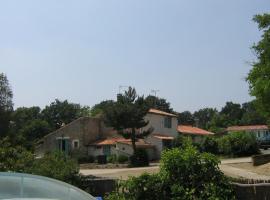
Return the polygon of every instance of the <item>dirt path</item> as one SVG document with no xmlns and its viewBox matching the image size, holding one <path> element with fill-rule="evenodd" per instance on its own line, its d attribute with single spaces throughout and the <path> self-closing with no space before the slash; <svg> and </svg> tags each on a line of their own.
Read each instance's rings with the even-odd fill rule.
<svg viewBox="0 0 270 200">
<path fill-rule="evenodd" d="M 130 176 L 138 176 L 146 172 L 149 173 L 157 173 L 159 170 L 159 166 L 151 166 L 149 167 L 131 168 L 112 169 L 81 169 L 80 172 L 81 173 L 84 175 L 92 175 L 102 177 L 109 177 L 121 179 L 125 180 Z"/>
<path fill-rule="evenodd" d="M 149 167 L 133 168 L 129 168 L 107 169 L 81 169 L 80 172 L 81 173 L 85 175 L 91 175 L 103 177 L 111 177 L 121 179 L 126 179 L 130 176 L 138 176 L 145 172 L 150 173 L 157 173 L 159 170 L 159 166 L 151 166 Z M 251 157 L 247 157 L 245 158 L 225 159 L 221 161 L 219 168 L 223 171 L 225 175 L 237 178 L 257 179 L 266 180 L 270 180 L 270 176 L 262 175 L 256 174 L 258 173 L 251 172 L 245 169 L 237 168 L 229 165 L 229 164 L 238 163 L 247 163 L 251 162 Z"/>
</svg>

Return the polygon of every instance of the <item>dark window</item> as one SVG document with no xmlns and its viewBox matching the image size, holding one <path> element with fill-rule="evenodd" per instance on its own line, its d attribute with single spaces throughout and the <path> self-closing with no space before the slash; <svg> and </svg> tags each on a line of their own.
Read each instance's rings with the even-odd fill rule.
<svg viewBox="0 0 270 200">
<path fill-rule="evenodd" d="M 164 120 L 164 127 L 167 128 L 171 128 L 172 126 L 172 118 L 170 117 L 165 117 Z"/>
</svg>

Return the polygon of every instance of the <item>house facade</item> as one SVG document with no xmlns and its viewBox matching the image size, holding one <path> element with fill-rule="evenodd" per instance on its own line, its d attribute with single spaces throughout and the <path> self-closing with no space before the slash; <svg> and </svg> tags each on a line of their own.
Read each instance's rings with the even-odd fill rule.
<svg viewBox="0 0 270 200">
<path fill-rule="evenodd" d="M 202 142 L 202 141 L 205 136 L 209 136 L 214 135 L 214 133 L 207 131 L 203 129 L 199 129 L 201 128 L 185 125 L 180 125 L 177 127 L 177 131 L 181 134 L 185 136 L 189 136 L 191 137 L 193 142 L 198 143 Z"/>
<path fill-rule="evenodd" d="M 112 155 L 122 155 L 129 156 L 133 154 L 133 151 L 131 141 L 123 138 L 114 131 L 111 127 L 106 127 L 102 119 L 88 117 L 84 117 L 78 119 L 55 131 L 45 136 L 39 143 L 36 149 L 37 156 L 41 156 L 50 151 L 60 150 L 68 154 L 72 154 L 76 153 L 87 156 Z M 147 126 L 137 131 L 142 131 L 152 127 L 154 130 L 147 138 L 136 141 L 136 145 L 139 150 L 141 148 L 146 150 L 150 159 L 159 159 L 162 150 L 171 147 L 173 139 L 177 137 L 177 124 L 178 124 L 176 115 L 158 110 L 154 109 L 150 109 L 144 119 L 149 122 Z"/>
<path fill-rule="evenodd" d="M 246 126 L 232 126 L 227 128 L 226 130 L 228 133 L 235 132 L 240 132 L 242 131 L 254 134 L 259 142 L 270 142 L 270 131 L 268 126 L 266 125 L 250 125 Z"/>
</svg>

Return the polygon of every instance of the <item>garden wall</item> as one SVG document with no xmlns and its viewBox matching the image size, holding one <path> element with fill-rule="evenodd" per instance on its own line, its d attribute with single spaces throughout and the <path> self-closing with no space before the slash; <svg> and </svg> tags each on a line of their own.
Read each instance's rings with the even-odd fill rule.
<svg viewBox="0 0 270 200">
<path fill-rule="evenodd" d="M 239 200 L 266 200 L 270 199 L 270 183 L 263 183 L 251 184 L 247 184 L 233 183 L 234 190 L 236 195 L 236 198 Z"/>
<path fill-rule="evenodd" d="M 270 154 L 265 154 L 261 155 L 256 155 L 252 156 L 252 161 L 254 166 L 256 166 L 268 163 L 269 161 L 270 163 Z"/>
<path fill-rule="evenodd" d="M 87 192 L 93 196 L 100 196 L 104 197 L 107 193 L 110 193 L 116 189 L 117 183 L 117 179 L 110 178 L 94 177 L 87 178 L 87 176 L 86 176 L 82 179 L 81 183 L 80 188 Z"/>
</svg>

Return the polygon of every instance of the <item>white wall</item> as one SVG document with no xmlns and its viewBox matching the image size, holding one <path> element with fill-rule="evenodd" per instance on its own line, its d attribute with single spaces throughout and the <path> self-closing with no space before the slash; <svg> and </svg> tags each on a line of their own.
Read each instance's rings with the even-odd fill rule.
<svg viewBox="0 0 270 200">
<path fill-rule="evenodd" d="M 171 128 L 165 128 L 164 125 L 164 121 L 166 116 L 155 114 L 149 113 L 145 116 L 145 120 L 150 122 L 149 123 L 145 128 L 144 126 L 143 130 L 146 130 L 152 126 L 154 129 L 153 133 L 155 133 L 167 135 L 175 137 L 177 137 L 178 133 L 177 132 L 177 128 L 178 122 L 176 117 L 172 117 L 172 124 Z"/>
</svg>

